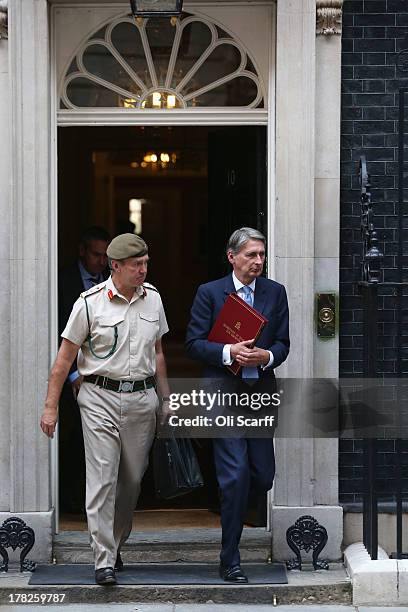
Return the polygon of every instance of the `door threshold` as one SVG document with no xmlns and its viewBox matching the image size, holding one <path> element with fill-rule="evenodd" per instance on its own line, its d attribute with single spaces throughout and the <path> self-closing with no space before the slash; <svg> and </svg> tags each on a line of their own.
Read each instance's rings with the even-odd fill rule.
<svg viewBox="0 0 408 612">
<path fill-rule="evenodd" d="M 160 531 L 199 528 L 220 528 L 220 519 L 219 515 L 207 509 L 193 509 L 164 509 L 138 510 L 134 512 L 133 525 L 132 529 L 136 531 Z M 62 513 L 60 516 L 59 527 L 59 532 L 72 531 L 87 531 L 87 524 L 85 514 L 66 514 Z"/>
</svg>

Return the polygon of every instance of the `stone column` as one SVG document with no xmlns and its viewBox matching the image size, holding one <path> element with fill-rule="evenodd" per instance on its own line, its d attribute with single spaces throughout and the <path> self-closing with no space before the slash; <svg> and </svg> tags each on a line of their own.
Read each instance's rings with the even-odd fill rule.
<svg viewBox="0 0 408 612">
<path fill-rule="evenodd" d="M 290 325 L 292 351 L 286 363 L 277 372 L 278 376 L 297 378 L 337 376 L 337 340 L 334 351 L 316 340 L 314 313 L 314 297 L 316 289 L 337 290 L 338 267 L 331 277 L 332 266 L 338 266 L 338 208 L 339 167 L 332 167 L 333 153 L 328 158 L 330 184 L 321 181 L 326 154 L 333 146 L 337 155 L 340 147 L 339 136 L 340 80 L 340 39 L 331 32 L 322 44 L 316 37 L 316 19 L 321 20 L 332 1 L 320 2 L 316 8 L 316 0 L 277 0 L 277 82 L 276 187 L 277 197 L 275 215 L 275 276 L 287 286 L 290 309 Z M 338 504 L 337 481 L 337 442 L 332 440 L 278 438 L 276 444 L 277 471 L 271 513 L 273 556 L 276 560 L 294 557 L 286 542 L 286 529 L 302 515 L 312 514 L 329 531 L 329 542 L 323 554 L 327 559 L 341 558 L 342 510 Z M 323 223 L 321 215 L 323 206 L 330 207 L 333 224 L 327 224 L 327 207 Z M 324 100 L 329 100 L 322 122 L 320 117 Z M 327 202 L 329 184 L 336 199 Z M 332 250 L 328 256 L 324 246 L 331 245 Z M 328 65 L 329 58 L 335 64 Z"/>
<path fill-rule="evenodd" d="M 322 292 L 335 293 L 337 300 L 339 295 L 340 207 L 340 124 L 341 98 L 341 36 L 342 0 L 317 0 L 316 75 L 316 136 L 315 159 L 315 293 Z M 332 461 L 331 457 L 338 457 L 338 438 L 327 440 L 318 440 L 316 448 L 315 503 L 338 504 L 338 461 Z M 339 312 L 337 307 L 337 316 L 336 337 L 328 339 L 321 339 L 314 335 L 314 376 L 318 378 L 338 378 L 339 348 L 338 320 Z"/>
<path fill-rule="evenodd" d="M 0 255 L 0 277 L 5 288 L 0 303 L 0 320 L 2 324 L 0 331 L 0 361 L 2 365 L 0 369 L 0 491 L 0 512 L 9 510 L 10 504 L 10 465 L 9 460 L 10 438 L 10 366 L 9 362 L 10 340 L 10 297 L 8 289 L 10 285 L 10 194 L 9 182 L 11 165 L 10 160 L 10 102 L 8 57 L 7 6 L 0 2 L 0 141 L 2 153 L 0 157 L 0 214 L 2 222 L 1 226 Z"/>
<path fill-rule="evenodd" d="M 11 516 L 19 516 L 35 530 L 36 546 L 29 555 L 34 561 L 49 560 L 51 555 L 53 513 L 50 496 L 50 444 L 40 430 L 39 425 L 48 377 L 50 344 L 49 330 L 50 294 L 49 272 L 50 142 L 49 32 L 47 0 L 14 0 L 10 3 L 8 16 L 9 46 L 9 82 L 10 94 L 8 112 L 10 131 L 10 195 L 9 199 L 10 231 L 7 222 L 7 216 L 2 218 L 0 229 L 1 258 L 7 259 L 10 276 L 10 309 L 8 314 L 9 326 L 2 326 L 10 334 L 9 357 L 9 394 L 5 399 L 10 419 L 10 463 L 8 512 L 0 512 L 0 522 Z M 6 370 L 2 365 L 2 379 Z"/>
</svg>

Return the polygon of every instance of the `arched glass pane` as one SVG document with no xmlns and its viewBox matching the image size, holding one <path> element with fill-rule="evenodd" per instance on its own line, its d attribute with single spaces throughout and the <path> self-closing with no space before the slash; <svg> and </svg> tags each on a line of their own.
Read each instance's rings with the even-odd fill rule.
<svg viewBox="0 0 408 612">
<path fill-rule="evenodd" d="M 252 61 L 251 60 L 248 56 L 247 59 L 247 61 L 245 69 L 246 70 L 250 72 L 251 72 L 256 75 L 257 73 Z"/>
<path fill-rule="evenodd" d="M 112 42 L 117 51 L 119 52 L 130 67 L 145 84 L 147 89 L 152 88 L 152 83 L 139 30 L 137 26 L 128 22 L 122 22 L 115 26 L 111 35 Z"/>
<path fill-rule="evenodd" d="M 218 26 L 216 26 L 218 37 L 218 38 L 222 38 L 231 39 L 231 36 L 221 28 Z"/>
<path fill-rule="evenodd" d="M 146 30 L 152 57 L 155 68 L 159 86 L 164 86 L 175 35 L 175 27 L 171 25 L 170 20 L 161 18 L 149 18 L 146 25 Z"/>
<path fill-rule="evenodd" d="M 140 92 L 140 88 L 133 80 L 121 65 L 111 53 L 109 49 L 99 44 L 95 44 L 88 47 L 83 54 L 83 62 L 85 67 L 88 72 L 124 89 L 136 94 Z"/>
<path fill-rule="evenodd" d="M 92 39 L 105 39 L 105 35 L 107 26 L 106 25 L 92 35 Z"/>
<path fill-rule="evenodd" d="M 68 84 L 67 91 L 67 96 L 71 103 L 78 107 L 125 107 L 125 100 L 122 96 L 83 77 L 79 77 L 74 79 Z"/>
<path fill-rule="evenodd" d="M 204 63 L 187 83 L 182 92 L 184 95 L 198 90 L 207 85 L 216 81 L 221 78 L 229 75 L 238 69 L 241 61 L 241 53 L 235 46 L 228 44 L 224 44 L 215 48 Z"/>
<path fill-rule="evenodd" d="M 187 106 L 200 107 L 204 107 L 213 106 L 217 107 L 230 106 L 238 107 L 250 105 L 256 98 L 257 94 L 257 87 L 253 80 L 247 77 L 238 77 L 224 84 L 187 102 Z"/>
<path fill-rule="evenodd" d="M 178 55 L 174 70 L 171 86 L 176 87 L 178 83 L 182 80 L 187 73 L 198 60 L 211 43 L 211 32 L 208 26 L 202 22 L 193 22 L 186 25 L 181 37 Z"/>
<path fill-rule="evenodd" d="M 79 70 L 77 65 L 76 58 L 74 58 L 69 67 L 66 73 L 67 76 L 73 72 L 77 72 Z"/>
<path fill-rule="evenodd" d="M 194 106 L 248 106 L 257 99 L 259 78 L 254 65 L 240 43 L 215 24 L 211 25 L 207 20 L 196 17 L 183 28 L 178 47 L 173 44 L 178 26 L 172 26 L 170 21 L 154 17 L 137 24 L 127 19 L 115 23 L 110 38 L 106 36 L 109 26 L 105 26 L 90 38 L 88 43 L 84 43 L 82 55 L 83 69 L 78 63 L 81 53 L 81 48 L 72 59 L 65 78 L 74 77 L 67 87 L 68 97 L 76 107 L 119 107 L 136 109 L 159 108 L 169 110 Z M 92 76 L 97 77 L 116 87 L 129 92 L 126 97 L 111 90 L 109 85 L 104 86 L 93 82 Z M 177 88 L 191 70 L 193 74 L 179 92 Z M 173 52 L 174 66 L 172 73 L 168 73 L 170 60 Z M 255 82 L 240 72 L 246 70 L 254 75 Z M 227 78 L 232 79 L 211 89 L 216 82 Z M 197 95 L 201 90 L 210 87 L 209 91 Z M 217 44 L 220 38 L 227 39 L 225 43 Z M 181 26 L 188 15 L 183 13 Z M 264 107 L 263 99 L 256 107 Z"/>
</svg>

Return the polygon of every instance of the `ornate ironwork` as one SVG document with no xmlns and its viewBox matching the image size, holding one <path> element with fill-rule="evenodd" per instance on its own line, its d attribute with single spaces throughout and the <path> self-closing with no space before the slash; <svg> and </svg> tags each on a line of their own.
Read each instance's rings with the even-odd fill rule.
<svg viewBox="0 0 408 612">
<path fill-rule="evenodd" d="M 302 563 L 300 551 L 308 552 L 313 549 L 312 558 L 314 570 L 324 569 L 328 571 L 329 567 L 327 560 L 319 560 L 318 557 L 328 541 L 327 531 L 324 526 L 320 525 L 316 519 L 309 515 L 303 515 L 297 519 L 294 525 L 288 528 L 286 534 L 286 539 L 288 544 L 292 551 L 296 554 L 296 558 L 291 560 L 286 563 L 288 570 L 301 569 Z"/>
<path fill-rule="evenodd" d="M 9 558 L 6 548 L 10 548 L 14 551 L 18 548 L 22 548 L 20 555 L 20 571 L 35 571 L 35 562 L 26 559 L 26 556 L 33 547 L 35 542 L 35 534 L 33 529 L 27 525 L 21 518 L 15 517 L 10 517 L 0 526 L 0 554 L 2 558 L 2 563 L 0 563 L 0 572 L 8 572 Z"/>
<path fill-rule="evenodd" d="M 383 255 L 378 246 L 378 242 L 377 233 L 374 228 L 373 217 L 374 215 L 371 200 L 371 188 L 370 177 L 367 171 L 366 158 L 361 155 L 359 165 L 359 176 L 361 191 L 361 234 L 363 241 L 362 272 L 362 281 L 369 283 L 377 283 L 380 281 L 381 267 L 383 259 Z"/>
<path fill-rule="evenodd" d="M 360 158 L 359 174 L 361 189 L 362 233 L 365 240 L 362 274 L 362 280 L 359 284 L 363 299 L 363 375 L 368 379 L 384 377 L 385 373 L 378 371 L 379 348 L 378 343 L 378 325 L 379 315 L 378 290 L 380 286 L 393 290 L 395 301 L 395 313 L 394 317 L 396 330 L 392 335 L 396 353 L 394 370 L 390 375 L 399 378 L 404 377 L 404 315 L 403 302 L 406 297 L 404 293 L 408 285 L 404 278 L 405 185 L 406 173 L 406 125 L 408 88 L 402 86 L 399 90 L 398 150 L 398 205 L 397 212 L 398 224 L 396 228 L 398 236 L 396 255 L 397 264 L 395 269 L 397 280 L 379 282 L 379 265 L 381 258 L 377 245 L 373 222 L 371 206 L 370 181 L 367 171 L 365 157 Z M 363 454 L 364 475 L 363 506 L 363 542 L 372 560 L 378 559 L 378 513 L 379 489 L 377 465 L 381 450 L 375 438 L 364 439 Z M 403 449 L 402 440 L 397 438 L 395 442 L 395 468 L 392 493 L 396 501 L 396 559 L 404 558 L 403 545 Z M 408 38 L 405 47 L 396 57 L 397 69 L 402 73 L 408 72 Z M 392 396 L 398 407 L 395 424 L 397 432 L 401 428 L 401 417 L 400 406 L 404 406 L 404 398 L 400 396 L 399 388 L 397 384 Z M 365 263 L 370 252 L 370 245 L 374 247 L 374 256 Z M 372 262 L 375 268 L 373 277 Z"/>
</svg>

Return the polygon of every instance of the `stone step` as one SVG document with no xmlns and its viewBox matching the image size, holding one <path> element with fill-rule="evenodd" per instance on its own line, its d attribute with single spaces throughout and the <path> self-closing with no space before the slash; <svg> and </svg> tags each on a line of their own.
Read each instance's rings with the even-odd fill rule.
<svg viewBox="0 0 408 612">
<path fill-rule="evenodd" d="M 352 598 L 352 586 L 342 564 L 332 563 L 329 570 L 311 571 L 310 567 L 300 571 L 288 572 L 288 585 L 241 585 L 237 586 L 223 585 L 176 585 L 172 586 L 156 585 L 125 585 L 110 587 L 101 587 L 96 585 L 76 586 L 28 586 L 29 575 L 25 574 L 13 573 L 11 569 L 8 574 L 0 574 L 0 605 L 9 604 L 13 601 L 12 597 L 17 593 L 27 595 L 26 603 L 35 601 L 35 595 L 40 596 L 51 594 L 65 595 L 64 604 L 84 603 L 142 603 L 224 603 L 239 604 L 243 607 L 247 604 L 341 604 L 350 605 Z"/>
<path fill-rule="evenodd" d="M 124 585 L 108 588 L 95 586 L 25 587 L 29 593 L 66 593 L 65 603 L 90 602 L 143 602 L 204 603 L 208 602 L 225 603 L 269 604 L 320 603 L 351 604 L 351 583 L 342 564 L 331 563 L 329 571 L 313 571 L 307 565 L 305 571 L 288 572 L 288 585 L 242 585 L 238 586 L 222 585 Z M 133 531 L 123 549 L 123 558 L 126 563 L 160 563 L 207 562 L 219 564 L 220 530 L 207 528 L 148 531 Z M 92 563 L 92 555 L 87 532 L 65 531 L 55 536 L 53 549 L 54 563 Z M 271 548 L 271 534 L 262 528 L 244 528 L 240 548 L 242 563 L 259 562 L 270 560 Z M 6 583 L 0 577 L 0 602 L 5 601 L 7 593 Z"/>
<path fill-rule="evenodd" d="M 126 563 L 189 562 L 219 562 L 220 542 L 221 533 L 219 529 L 201 528 L 195 529 L 183 529 L 148 531 L 133 531 L 122 550 L 122 556 Z M 54 560 L 58 563 L 93 563 L 93 557 L 87 532 L 73 531 L 64 531 L 54 537 L 53 554 Z M 240 546 L 241 558 L 243 562 L 264 562 L 270 560 L 271 550 L 271 534 L 263 528 L 244 528 Z"/>
</svg>

